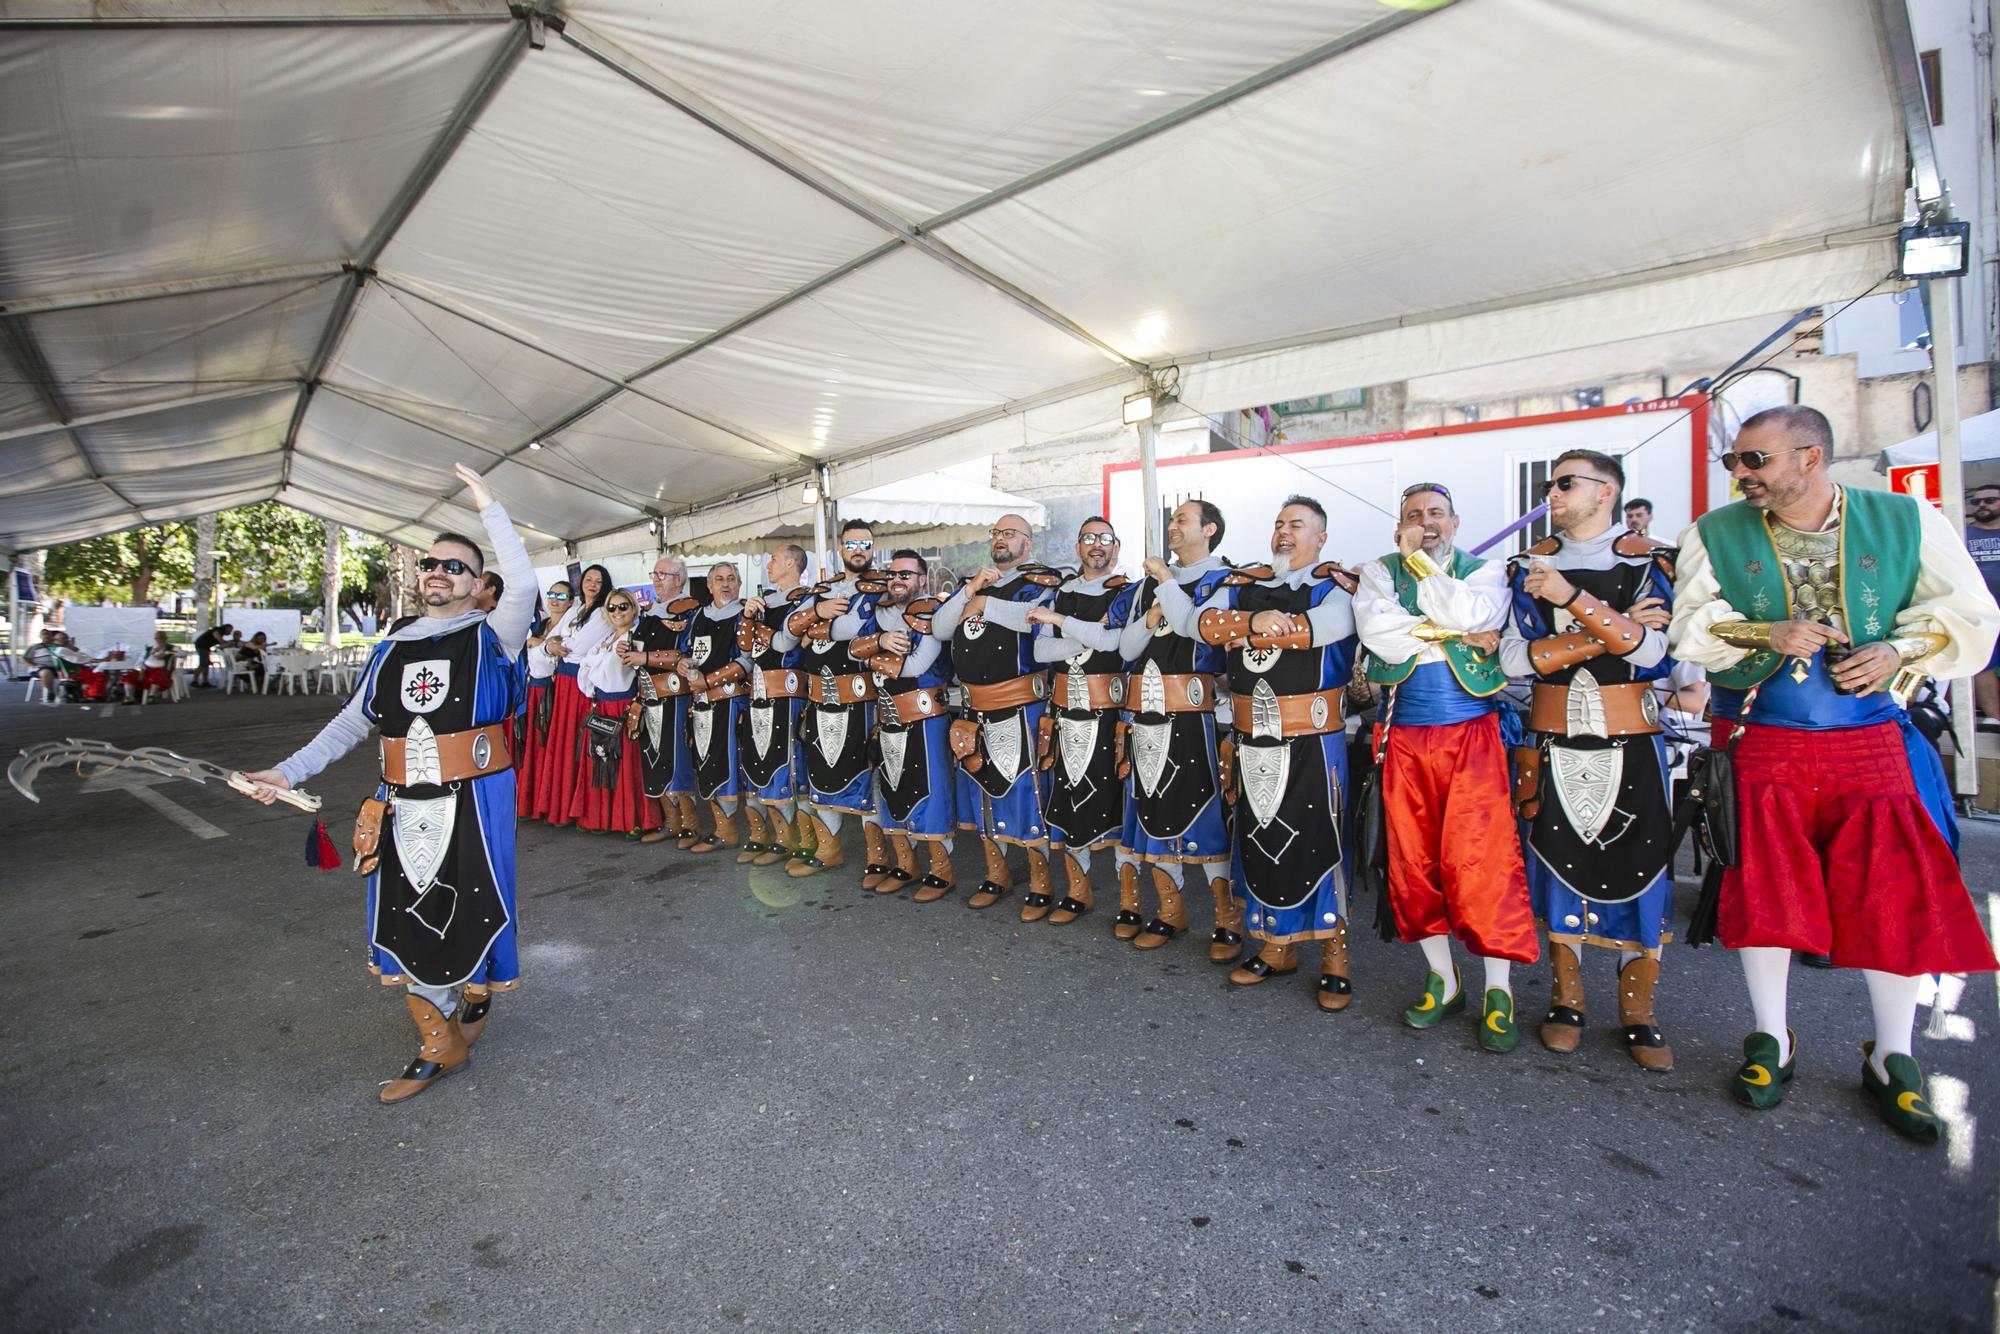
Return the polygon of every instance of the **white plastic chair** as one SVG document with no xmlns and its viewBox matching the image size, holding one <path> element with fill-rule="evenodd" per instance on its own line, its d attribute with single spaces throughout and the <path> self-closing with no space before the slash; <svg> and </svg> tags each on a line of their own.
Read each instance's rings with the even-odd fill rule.
<svg viewBox="0 0 2000 1334">
<path fill-rule="evenodd" d="M 255 693 L 255 677 L 251 667 L 237 658 L 235 648 L 225 649 L 226 657 L 221 666 L 226 674 L 225 693 L 234 693 L 240 680 L 246 692 Z"/>
</svg>

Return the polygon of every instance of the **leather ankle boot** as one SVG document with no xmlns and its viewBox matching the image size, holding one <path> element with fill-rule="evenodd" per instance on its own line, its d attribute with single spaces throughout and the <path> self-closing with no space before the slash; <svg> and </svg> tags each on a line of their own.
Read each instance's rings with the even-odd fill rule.
<svg viewBox="0 0 2000 1334">
<path fill-rule="evenodd" d="M 862 827 L 864 836 L 865 860 L 859 885 L 865 890 L 876 890 L 888 876 L 891 868 L 887 842 L 879 825 L 864 820 Z"/>
<path fill-rule="evenodd" d="M 918 874 L 916 856 L 910 837 L 906 832 L 898 830 L 886 835 L 890 858 L 893 864 L 874 888 L 878 894 L 892 894 L 915 882 Z"/>
<path fill-rule="evenodd" d="M 1321 1010 L 1335 1012 L 1346 1009 L 1352 1000 L 1352 989 L 1349 971 L 1347 921 L 1343 918 L 1336 925 L 1334 936 L 1323 942 L 1322 957 L 1322 972 L 1319 980 L 1316 1001 Z"/>
<path fill-rule="evenodd" d="M 1552 940 L 1550 946 L 1552 986 L 1550 1007 L 1539 1029 L 1540 1040 L 1546 1049 L 1561 1053 L 1570 1053 L 1577 1049 L 1585 1022 L 1585 1001 L 1579 953 L 1575 947 Z"/>
<path fill-rule="evenodd" d="M 488 1020 L 491 1004 L 491 993 L 487 988 L 468 985 L 452 1021 L 468 1050 L 478 1041 Z"/>
<path fill-rule="evenodd" d="M 707 854 L 738 846 L 740 838 L 736 817 L 725 808 L 719 799 L 710 802 L 714 821 L 714 832 L 692 845 L 688 851 L 698 854 Z"/>
<path fill-rule="evenodd" d="M 1067 924 L 1090 910 L 1093 905 L 1088 872 L 1072 853 L 1064 858 L 1066 885 L 1064 896 L 1057 901 L 1047 920 L 1054 925 Z"/>
<path fill-rule="evenodd" d="M 1139 914 L 1139 865 L 1135 862 L 1121 862 L 1118 867 L 1119 910 L 1114 920 L 1112 933 L 1116 939 L 1130 941 L 1139 934 L 1143 921 Z"/>
<path fill-rule="evenodd" d="M 1188 916 L 1181 887 L 1174 882 L 1164 868 L 1154 864 L 1151 868 L 1151 877 L 1159 902 L 1159 912 L 1146 922 L 1133 943 L 1139 948 L 1151 950 L 1160 947 L 1186 929 Z"/>
<path fill-rule="evenodd" d="M 1232 963 L 1242 956 L 1243 931 L 1245 913 L 1242 901 L 1236 898 L 1227 878 L 1215 877 L 1210 879 L 1210 888 L 1215 901 L 1215 916 L 1216 924 L 1208 951 L 1209 960 L 1217 965 Z"/>
<path fill-rule="evenodd" d="M 391 1105 L 415 1096 L 437 1081 L 464 1068 L 470 1059 L 467 1045 L 455 1027 L 428 1001 L 414 994 L 406 994 L 406 1002 L 418 1029 L 420 1040 L 419 1051 L 400 1076 L 384 1085 L 378 1095 L 381 1102 Z"/>
<path fill-rule="evenodd" d="M 968 898 L 966 906 L 977 909 L 988 908 L 1011 893 L 1013 886 L 1011 873 L 1007 865 L 1005 850 L 994 839 L 981 837 L 985 861 L 985 878 Z"/>
<path fill-rule="evenodd" d="M 930 902 L 949 894 L 955 886 L 955 878 L 948 851 L 943 840 L 927 840 L 929 865 L 927 869 L 918 882 L 919 886 L 912 898 L 917 902 Z"/>
<path fill-rule="evenodd" d="M 746 796 L 744 800 L 744 819 L 746 831 L 736 859 L 739 864 L 751 864 L 765 852 L 770 840 L 770 830 L 763 808 Z"/>
<path fill-rule="evenodd" d="M 1644 955 L 1621 966 L 1619 977 L 1619 1015 L 1628 1052 L 1643 1068 L 1655 1071 L 1671 1071 L 1673 1064 L 1672 1052 L 1654 1019 L 1653 994 L 1659 975 L 1659 959 Z"/>
<path fill-rule="evenodd" d="M 682 850 L 690 849 L 701 837 L 697 819 L 698 805 L 691 795 L 682 794 L 674 798 L 679 815 L 676 838 L 676 847 Z"/>
<path fill-rule="evenodd" d="M 1294 946 L 1289 943 L 1265 942 L 1256 957 L 1232 970 L 1228 980 L 1234 985 L 1245 986 L 1258 984 L 1270 976 L 1288 974 L 1298 968 Z"/>
<path fill-rule="evenodd" d="M 1049 915 L 1053 905 L 1052 885 L 1048 860 L 1049 853 L 1043 848 L 1031 847 L 1026 850 L 1030 876 L 1030 885 L 1019 914 L 1023 922 L 1037 921 Z"/>
</svg>

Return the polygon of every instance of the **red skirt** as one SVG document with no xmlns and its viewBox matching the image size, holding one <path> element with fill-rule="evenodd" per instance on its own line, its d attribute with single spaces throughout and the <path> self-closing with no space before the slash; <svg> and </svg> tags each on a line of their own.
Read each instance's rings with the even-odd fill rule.
<svg viewBox="0 0 2000 1334">
<path fill-rule="evenodd" d="M 1507 758 L 1495 714 L 1441 725 L 1391 725 L 1384 760 L 1384 807 L 1388 828 L 1390 902 L 1401 940 L 1409 942 L 1450 934 L 1478 956 L 1528 963 L 1538 959 L 1539 947 L 1511 799 Z"/>
<path fill-rule="evenodd" d="M 148 691 L 156 690 L 171 693 L 173 683 L 170 672 L 164 668 L 148 667 L 138 674 L 141 688 Z"/>
<path fill-rule="evenodd" d="M 552 687 L 552 680 L 530 681 L 526 712 L 511 720 L 515 731 L 513 753 L 515 757 L 517 773 L 517 818 L 534 818 L 537 783 L 545 762 L 546 743 L 536 735 L 535 721 L 541 703 Z"/>
<path fill-rule="evenodd" d="M 642 758 L 636 741 L 627 733 L 622 733 L 622 752 L 615 788 L 605 789 L 591 785 L 588 774 L 589 762 L 586 758 L 569 813 L 580 828 L 597 832 L 622 832 L 660 827 L 662 820 L 659 804 L 645 796 Z M 633 698 L 628 694 L 594 700 L 590 707 L 597 716 L 613 717 L 623 722 Z"/>
<path fill-rule="evenodd" d="M 1817 731 L 1750 723 L 1733 750 L 1740 817 L 1740 864 L 1724 872 L 1717 916 L 1718 939 L 1727 947 L 1779 947 L 1828 955 L 1836 967 L 1870 969 L 1907 976 L 1936 972 L 1989 972 L 2000 968 L 1951 851 L 1921 803 L 1900 729 L 1893 723 Z"/>
<path fill-rule="evenodd" d="M 575 818 L 571 811 L 582 777 L 580 728 L 591 706 L 578 687 L 575 675 L 559 670 L 552 684 L 554 695 L 547 738 L 535 779 L 535 803 L 532 816 L 556 825 L 565 825 Z"/>
</svg>

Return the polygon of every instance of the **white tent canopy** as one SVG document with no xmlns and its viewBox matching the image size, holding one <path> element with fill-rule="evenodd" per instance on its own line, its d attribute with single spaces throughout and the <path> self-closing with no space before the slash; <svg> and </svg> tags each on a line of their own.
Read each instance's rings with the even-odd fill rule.
<svg viewBox="0 0 2000 1334">
<path fill-rule="evenodd" d="M 1966 463 L 2000 459 L 2000 409 L 1965 418 L 1960 424 L 1961 459 Z M 1877 471 L 1885 471 L 1892 466 L 1919 465 L 1938 461 L 1939 433 L 1934 429 L 1884 448 L 1879 454 Z"/>
<path fill-rule="evenodd" d="M 1022 0 L 1006 9 L 869 0 L 805 7 L 782 0 L 570 0 L 533 15 L 485 0 L 43 1 L 9 6 L 0 56 L 0 550 L 26 549 L 269 497 L 403 542 L 474 524 L 450 469 L 462 460 L 488 474 L 537 552 L 642 548 L 654 518 L 682 545 L 780 521 L 819 468 L 837 498 L 963 459 L 1109 425 L 1149 372 L 1178 378 L 1181 402 L 1211 412 L 1854 297 L 1890 272 L 1904 176 L 1903 128 L 1873 4 L 1811 0 L 1606 7 L 1591 1 Z"/>
</svg>

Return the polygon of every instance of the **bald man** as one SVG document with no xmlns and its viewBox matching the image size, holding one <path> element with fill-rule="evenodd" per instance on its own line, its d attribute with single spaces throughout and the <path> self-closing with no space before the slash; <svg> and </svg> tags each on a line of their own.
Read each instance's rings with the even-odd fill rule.
<svg viewBox="0 0 2000 1334">
<path fill-rule="evenodd" d="M 619 653 L 621 662 L 638 670 L 637 680 L 641 703 L 639 741 L 645 794 L 660 805 L 664 827 L 642 834 L 640 842 L 652 843 L 674 838 L 681 849 L 691 847 L 701 835 L 697 825 L 692 756 L 685 742 L 689 691 L 686 679 L 677 669 L 681 659 L 680 642 L 700 601 L 686 596 L 686 567 L 680 556 L 661 555 L 651 571 L 653 602 L 633 627 L 629 645 Z"/>
</svg>

